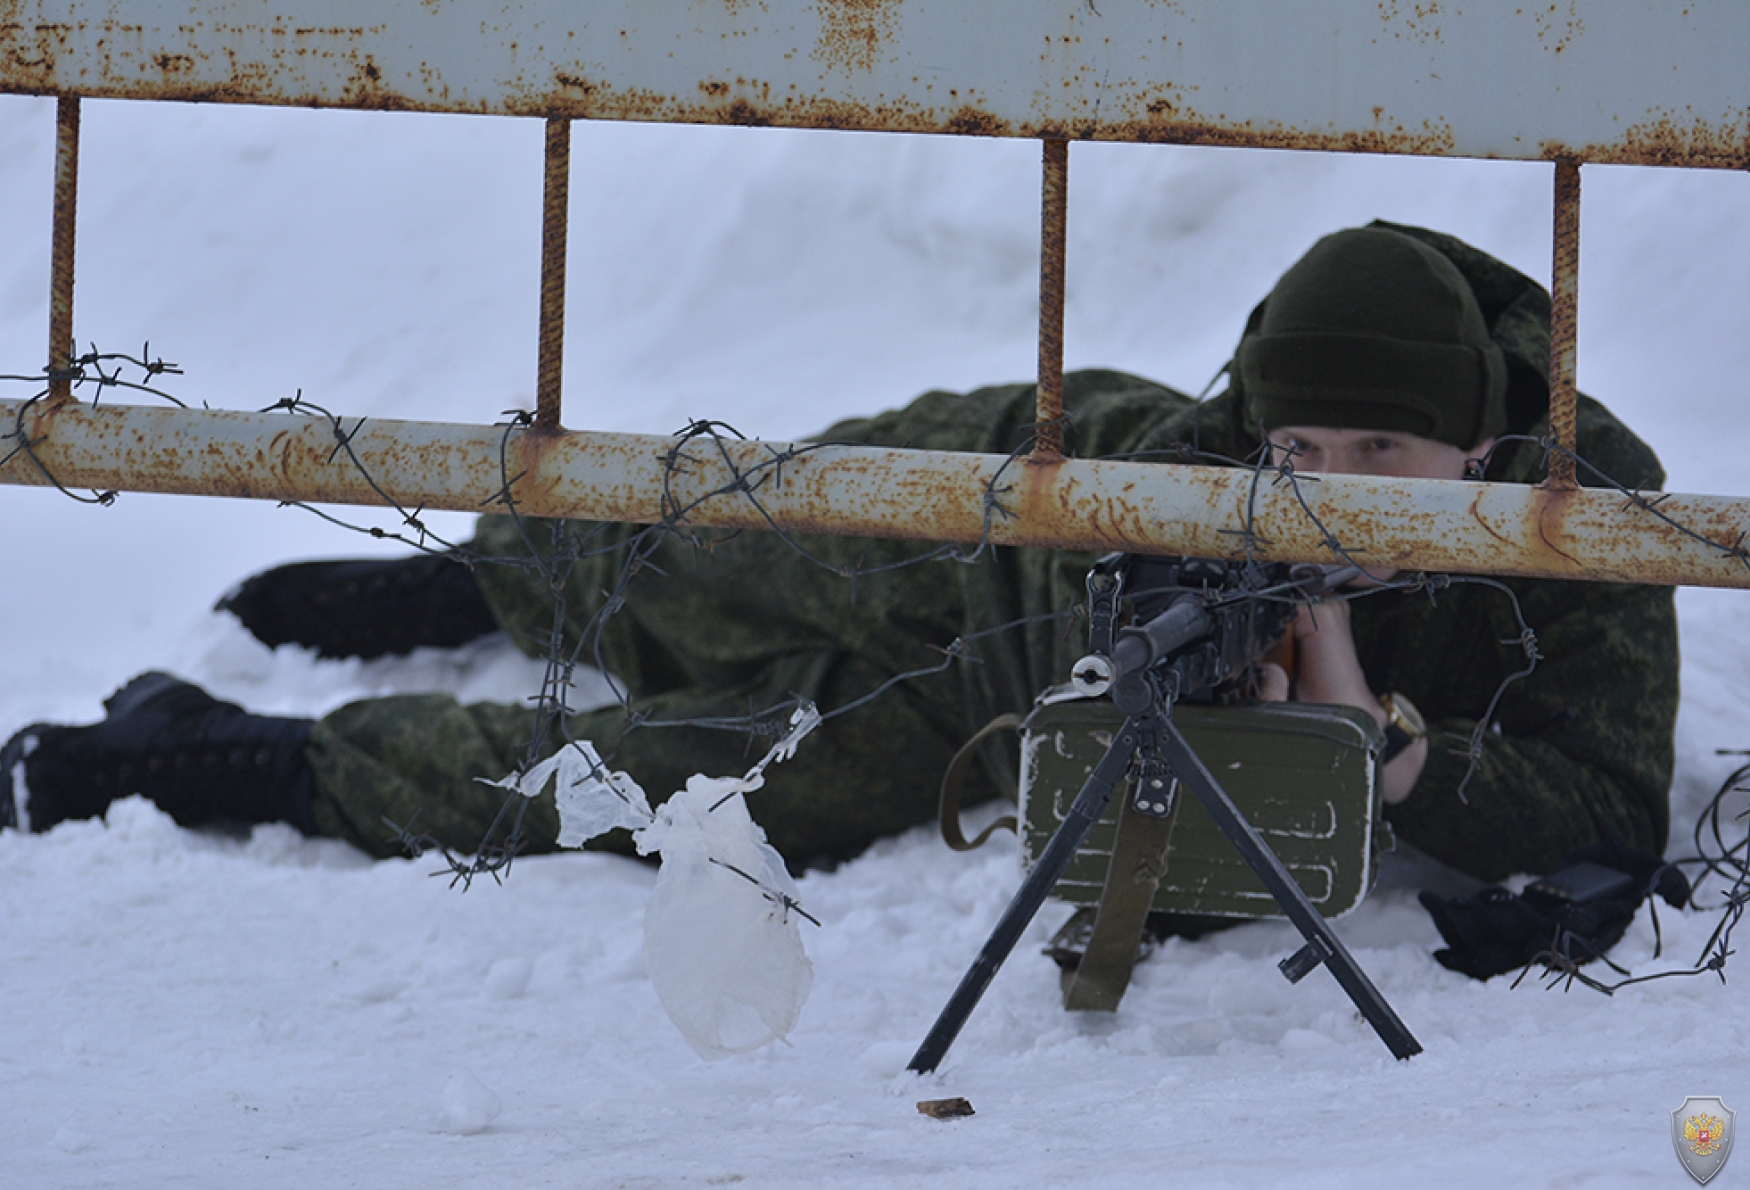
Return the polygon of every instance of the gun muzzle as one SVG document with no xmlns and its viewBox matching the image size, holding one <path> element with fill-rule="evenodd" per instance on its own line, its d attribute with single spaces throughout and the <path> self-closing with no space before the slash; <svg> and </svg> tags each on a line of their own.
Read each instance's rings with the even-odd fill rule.
<svg viewBox="0 0 1750 1190">
<path fill-rule="evenodd" d="M 1113 656 L 1117 671 L 1111 687 L 1114 704 L 1126 714 L 1139 714 L 1151 702 L 1145 673 L 1156 663 L 1211 632 L 1214 623 L 1199 595 L 1187 592 L 1177 597 L 1168 608 L 1142 626 L 1127 627 L 1119 633 L 1114 643 Z"/>
</svg>

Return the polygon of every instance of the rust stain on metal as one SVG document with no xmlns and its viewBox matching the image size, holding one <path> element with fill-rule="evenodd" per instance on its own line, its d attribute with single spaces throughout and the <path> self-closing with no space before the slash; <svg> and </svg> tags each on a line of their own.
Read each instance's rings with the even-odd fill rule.
<svg viewBox="0 0 1750 1190">
<path fill-rule="evenodd" d="M 384 32 L 384 26 L 287 27 L 283 24 L 188 26 L 184 29 L 219 36 L 263 35 L 289 44 L 266 47 L 256 59 L 228 47 L 221 53 L 188 53 L 169 48 L 155 53 L 140 45 L 147 29 L 115 21 L 88 21 L 76 25 L 33 25 L 38 50 L 33 58 L 22 45 L 24 26 L 0 22 L 0 53 L 14 66 L 3 90 L 30 93 L 53 93 L 56 67 L 74 33 L 95 34 L 102 57 L 94 72 L 99 80 L 79 88 L 88 97 L 354 108 L 361 110 L 446 110 L 442 94 L 412 97 L 398 91 L 370 52 L 353 48 Z M 338 97 L 320 90 L 305 91 L 287 85 L 280 66 L 298 67 L 309 62 L 344 64 L 349 76 Z M 153 77 L 126 77 L 142 65 L 156 72 Z M 22 73 L 23 85 L 13 80 Z"/>
<path fill-rule="evenodd" d="M 48 366 L 50 371 L 49 400 L 53 405 L 72 401 L 70 372 L 76 354 L 73 321 L 77 219 L 77 198 L 80 134 L 80 98 L 64 96 L 57 101 L 57 116 L 52 235 Z"/>
<path fill-rule="evenodd" d="M 1455 152 L 1455 137 L 1447 125 L 1430 123 L 1417 131 L 1403 128 L 1355 130 L 1336 133 L 1315 133 L 1274 124 L 1258 124 L 1250 121 L 1231 123 L 1218 120 L 1157 119 L 1138 121 L 1104 121 L 1092 139 L 1178 144 L 1427 156 L 1449 156 Z"/>
<path fill-rule="evenodd" d="M 899 17 L 898 10 L 904 0 L 814 0 L 820 20 L 820 35 L 813 56 L 830 67 L 850 72 L 872 72 L 876 68 L 884 46 L 898 30 Z"/>
<path fill-rule="evenodd" d="M 1750 169 L 1750 107 L 1713 122 L 1663 112 L 1626 129 L 1615 142 L 1573 145 L 1552 141 L 1542 142 L 1538 148 L 1544 160 L 1572 160 L 1590 163 L 1683 167 Z"/>
<path fill-rule="evenodd" d="M 1584 34 L 1585 26 L 1579 15 L 1576 0 L 1567 0 L 1565 16 L 1559 14 L 1562 6 L 1555 3 L 1533 6 L 1532 11 L 1538 41 L 1558 55 L 1570 48 L 1575 38 Z"/>
<path fill-rule="evenodd" d="M 1015 135 L 1013 128 L 1008 122 L 990 113 L 972 106 L 962 106 L 940 126 L 940 131 L 950 134 L 962 135 L 995 136 Z"/>
<path fill-rule="evenodd" d="M 1543 488 L 1547 495 L 1537 506 L 1537 539 L 1556 556 L 1583 572 L 1584 568 L 1577 560 L 1574 554 L 1573 532 L 1569 522 L 1579 488 L 1575 485 L 1560 487 L 1552 483 Z"/>
<path fill-rule="evenodd" d="M 948 103 L 922 103 L 898 93 L 873 102 L 844 99 L 755 78 L 711 78 L 695 85 L 691 96 L 608 85 L 573 68 L 559 69 L 542 84 L 517 85 L 465 100 L 453 99 L 429 62 L 396 77 L 364 47 L 387 35 L 383 26 L 289 28 L 279 23 L 252 30 L 268 44 L 254 59 L 235 51 L 197 57 L 171 47 L 153 57 L 151 47 L 133 48 L 145 31 L 110 20 L 65 24 L 20 22 L 21 0 L 0 3 L 0 60 L 4 65 L 0 91 L 52 95 L 67 87 L 62 75 L 72 47 L 99 34 L 106 58 L 80 75 L 80 92 L 93 98 L 129 98 L 390 110 L 426 110 L 596 119 L 1120 141 L 1450 157 L 1457 151 L 1454 130 L 1441 120 L 1330 132 L 1265 121 L 1235 120 L 1189 99 L 1183 87 L 1169 82 L 1129 80 L 1100 90 L 1099 103 L 1037 119 L 1013 119 L 994 112 L 974 90 L 947 92 Z M 1750 168 L 1750 108 L 1703 119 L 1687 109 L 1652 114 L 1607 143 L 1539 145 L 1540 156 L 1610 163 Z M 816 0 L 822 27 L 818 53 L 828 71 L 864 74 L 883 65 L 882 55 L 900 33 L 903 0 Z M 1383 0 L 1379 9 L 1397 35 L 1436 41 L 1449 6 Z M 1583 29 L 1573 18 L 1559 28 L 1559 14 L 1540 33 L 1552 50 L 1563 48 Z M 346 79 L 337 91 L 306 80 L 303 62 L 324 63 L 318 74 Z M 222 37 L 249 31 L 247 26 L 216 26 L 204 32 Z"/>
<path fill-rule="evenodd" d="M 1630 126 L 1620 142 L 1620 152 L 1625 160 L 1648 165 L 1675 164 L 1696 165 L 1716 163 L 1729 168 L 1750 168 L 1750 107 L 1737 113 L 1735 127 L 1723 121 L 1715 127 L 1697 118 L 1686 124 L 1667 114 L 1651 122 Z"/>
<path fill-rule="evenodd" d="M 1416 3 L 1405 3 L 1398 0 L 1381 0 L 1378 9 L 1385 31 L 1397 40 L 1412 39 L 1423 44 L 1438 43 L 1443 39 L 1437 20 L 1444 15 L 1442 4 L 1438 2 Z"/>
<path fill-rule="evenodd" d="M 1065 268 L 1068 191 L 1068 141 L 1046 139 L 1042 146 L 1041 238 L 1035 436 L 1032 461 L 1042 463 L 1063 457 L 1065 443 L 1063 404 L 1063 336 L 1065 301 Z"/>
<path fill-rule="evenodd" d="M 727 123 L 738 125 L 756 127 L 770 126 L 775 122 L 754 104 L 745 99 L 736 99 L 727 110 Z"/>
<path fill-rule="evenodd" d="M 789 458 L 780 484 L 768 466 L 781 443 L 714 441 L 678 455 L 674 438 L 518 430 L 481 426 L 344 419 L 364 471 L 335 447 L 334 428 L 326 419 L 129 406 L 30 405 L 0 400 L 0 425 L 20 420 L 42 464 L 67 486 L 358 504 L 382 502 L 366 475 L 406 507 L 504 512 L 501 449 L 519 508 L 527 515 L 652 522 L 683 512 L 689 525 L 1008 545 L 1218 554 L 1232 551 L 1252 498 L 1253 476 L 1245 470 L 1072 460 L 1025 468 L 1001 456 L 847 446 L 812 448 Z M 1257 557 L 1297 561 L 1328 561 L 1325 531 L 1383 563 L 1446 570 L 1600 580 L 1750 587 L 1745 555 L 1731 546 L 1750 519 L 1750 500 L 1669 495 L 1659 509 L 1720 545 L 1700 545 L 1626 505 L 1619 493 L 1595 489 L 1549 492 L 1519 486 L 1327 476 L 1308 497 L 1318 518 L 1309 517 L 1292 492 L 1273 488 L 1256 493 Z M 0 482 L 41 486 L 48 482 L 21 451 L 0 465 Z M 736 476 L 756 477 L 760 503 L 748 499 Z M 989 517 L 985 499 L 994 492 L 1005 514 Z"/>
<path fill-rule="evenodd" d="M 414 110 L 417 105 L 399 93 L 384 86 L 382 73 L 371 55 L 365 54 L 356 60 L 351 80 L 345 92 L 344 106 L 361 110 L 385 111 L 396 110 Z"/>
<path fill-rule="evenodd" d="M 546 123 L 541 275 L 537 371 L 537 401 L 536 424 L 547 431 L 559 428 L 561 416 L 564 319 L 565 302 L 571 122 L 563 118 L 549 118 Z"/>
<path fill-rule="evenodd" d="M 1549 454 L 1547 487 L 1567 490 L 1577 486 L 1573 454 L 1576 447 L 1577 419 L 1576 360 L 1580 216 L 1580 165 L 1572 161 L 1557 161 L 1554 168 L 1554 215 L 1549 376 L 1549 426 L 1561 450 Z"/>
<path fill-rule="evenodd" d="M 1055 519 L 1063 514 L 1068 504 L 1070 492 L 1063 475 L 1065 459 L 1061 455 L 1054 458 L 1049 456 L 1028 460 L 1029 465 L 1011 471 L 1005 475 L 1014 474 L 1019 491 L 1017 512 L 1021 519 Z M 1012 493 L 1002 496 L 1006 507 Z"/>
<path fill-rule="evenodd" d="M 1478 492 L 1472 499 L 1469 506 L 1471 519 L 1475 523 L 1494 540 L 1504 545 L 1512 544 L 1510 538 L 1496 530 L 1488 518 L 1483 515 L 1481 509 L 1482 493 Z"/>
<path fill-rule="evenodd" d="M 1098 107 L 1098 116 L 1063 116 L 1013 122 L 984 109 L 972 98 L 945 118 L 932 109 L 895 102 L 878 105 L 856 105 L 810 98 L 783 101 L 768 113 L 772 122 L 780 125 L 947 134 L 1305 150 L 1395 155 L 1450 156 L 1456 152 L 1456 139 L 1450 125 L 1428 120 L 1419 128 L 1398 126 L 1326 133 L 1309 131 L 1269 122 L 1236 121 L 1195 111 L 1177 86 L 1167 84 L 1127 102 L 1105 97 Z M 689 123 L 689 115 L 673 113 L 665 117 Z"/>
<path fill-rule="evenodd" d="M 30 27 L 34 34 L 34 46 L 27 38 L 26 27 L 19 18 L 18 4 L 14 4 L 8 19 L 0 24 L 0 42 L 9 65 L 7 74 L 20 76 L 24 83 L 19 89 L 36 94 L 51 95 L 56 93 L 53 76 L 55 66 L 69 39 L 72 27 L 64 25 L 37 25 Z"/>
</svg>

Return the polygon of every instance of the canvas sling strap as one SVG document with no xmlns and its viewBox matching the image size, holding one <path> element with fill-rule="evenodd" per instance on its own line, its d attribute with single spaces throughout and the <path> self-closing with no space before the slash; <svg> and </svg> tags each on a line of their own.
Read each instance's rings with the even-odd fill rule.
<svg viewBox="0 0 1750 1190">
<path fill-rule="evenodd" d="M 1114 847 L 1086 950 L 1075 968 L 1061 973 L 1065 1010 L 1115 1012 L 1127 988 L 1136 961 L 1146 919 L 1159 884 L 1165 874 L 1171 840 L 1181 798 L 1175 799 L 1173 808 L 1164 818 L 1142 814 L 1127 796 L 1122 801 Z"/>
<path fill-rule="evenodd" d="M 1023 722 L 1022 715 L 1010 713 L 995 717 L 968 740 L 954 756 L 944 774 L 939 800 L 939 827 L 945 843 L 953 850 L 963 852 L 979 848 L 999 829 L 1017 830 L 1017 818 L 1013 815 L 1005 816 L 993 822 L 971 841 L 966 840 L 960 824 L 960 798 L 967 771 L 975 759 L 979 746 L 992 735 L 1001 730 L 1019 730 Z"/>
</svg>

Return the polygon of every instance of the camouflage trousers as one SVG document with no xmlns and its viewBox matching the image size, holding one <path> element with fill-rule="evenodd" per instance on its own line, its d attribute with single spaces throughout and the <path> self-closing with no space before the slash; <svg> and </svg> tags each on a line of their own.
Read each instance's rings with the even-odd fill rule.
<svg viewBox="0 0 1750 1190">
<path fill-rule="evenodd" d="M 826 713 L 849 707 L 907 671 L 942 665 L 961 602 L 954 562 L 932 562 L 851 581 L 831 567 L 882 564 L 922 550 L 915 545 L 822 538 L 788 542 L 762 532 L 702 543 L 669 536 L 652 550 L 638 526 L 534 523 L 483 517 L 474 550 L 506 562 L 478 564 L 476 577 L 505 630 L 532 655 L 544 655 L 557 630 L 564 649 L 588 639 L 583 661 L 598 663 L 626 687 L 640 726 L 630 729 L 627 709 L 617 705 L 568 717 L 569 737 L 592 742 L 612 767 L 629 772 L 656 804 L 683 787 L 689 775 L 740 776 L 773 742 L 745 729 L 748 716 L 806 697 Z M 551 792 L 529 802 L 478 780 L 504 777 L 525 760 L 536 721 L 530 705 L 462 705 L 446 695 L 409 695 L 353 703 L 318 721 L 308 749 L 317 776 L 316 820 L 321 831 L 380 856 L 401 854 L 400 827 L 466 854 L 505 837 L 509 814 L 521 813 L 526 848 L 536 852 L 555 848 L 559 824 Z M 749 797 L 750 811 L 793 868 L 830 864 L 852 857 L 875 840 L 932 819 L 943 770 L 968 732 L 958 676 L 944 672 L 896 683 L 814 731 L 792 759 L 767 769 L 765 787 Z M 558 534 L 583 558 L 560 565 L 563 586 L 512 560 L 551 554 Z M 989 780 L 974 779 L 966 800 L 996 794 Z M 627 852 L 630 838 L 616 831 L 602 846 Z M 648 549 L 625 582 L 630 550 Z M 540 753 L 549 754 L 564 738 L 551 730 Z M 595 623 L 616 592 L 615 614 Z"/>
<path fill-rule="evenodd" d="M 830 716 L 750 799 L 750 810 L 793 867 L 850 858 L 877 839 L 931 819 L 942 774 L 961 742 L 997 712 L 1023 710 L 1040 688 L 1061 678 L 1078 647 L 1061 624 L 1042 622 L 1080 597 L 1088 556 L 1024 550 L 980 550 L 974 566 L 922 544 L 869 539 L 689 530 L 653 536 L 638 526 L 579 522 L 541 523 L 490 515 L 478 528 L 476 577 L 503 629 L 532 656 L 573 649 L 624 685 L 638 728 L 620 707 L 573 716 L 566 726 L 639 782 L 654 801 L 682 788 L 690 774 L 740 775 L 771 742 L 720 726 L 802 697 Z M 377 854 L 394 853 L 385 819 L 467 851 L 478 847 L 504 806 L 503 792 L 475 781 L 507 775 L 522 761 L 534 722 L 528 707 L 460 706 L 444 697 L 418 696 L 354 703 L 321 720 L 311 738 L 321 828 Z M 1032 386 L 1018 383 L 964 394 L 930 392 L 901 408 L 829 427 L 818 441 L 1007 454 L 1026 439 L 1035 408 Z M 1093 370 L 1066 375 L 1063 394 L 1078 451 L 1089 456 L 1123 450 L 1143 429 L 1192 406 L 1189 398 L 1133 376 Z M 1014 756 L 992 747 L 968 776 L 964 802 L 995 796 L 1014 768 Z M 550 796 L 528 805 L 526 829 L 535 847 L 552 847 L 558 828 Z M 975 660 L 950 665 L 943 650 L 963 639 Z M 533 558 L 569 559 L 542 572 L 527 565 Z"/>
</svg>

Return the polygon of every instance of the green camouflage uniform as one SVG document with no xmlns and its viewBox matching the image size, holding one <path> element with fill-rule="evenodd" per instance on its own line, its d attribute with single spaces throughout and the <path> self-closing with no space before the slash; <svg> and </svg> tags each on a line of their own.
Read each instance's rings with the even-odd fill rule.
<svg viewBox="0 0 1750 1190">
<path fill-rule="evenodd" d="M 635 710 L 652 720 L 740 719 L 802 696 L 828 714 L 862 698 L 900 673 L 939 667 L 944 672 L 903 682 L 814 731 L 791 760 L 772 767 L 749 805 L 774 845 L 795 865 L 836 862 L 933 815 L 943 769 L 991 702 L 967 700 L 968 661 L 947 666 L 943 651 L 967 630 L 966 610 L 995 570 L 988 552 L 975 564 L 940 558 L 884 569 L 933 551 L 917 542 L 703 531 L 694 537 L 667 536 L 626 585 L 623 606 L 604 623 L 598 654 L 582 657 L 617 676 L 635 696 Z M 380 855 L 397 850 L 384 818 L 466 851 L 480 844 L 504 798 L 473 779 L 506 775 L 522 760 L 534 723 L 529 707 L 459 704 L 445 696 L 377 699 L 344 707 L 317 723 L 309 749 L 318 775 L 318 826 Z M 1014 385 L 969 394 L 929 393 L 904 409 L 833 426 L 820 440 L 1005 453 L 1022 440 L 1034 409 L 1032 386 Z M 588 740 L 658 800 L 683 787 L 689 774 L 740 775 L 771 743 L 742 731 L 650 726 L 629 731 L 618 706 L 570 718 L 571 737 Z M 1157 385 L 1108 371 L 1073 375 L 1066 384 L 1066 404 L 1087 419 L 1079 441 L 1105 453 L 1190 400 Z M 626 544 L 643 526 L 575 523 L 567 528 L 594 554 L 572 564 L 565 589 L 567 644 L 581 639 L 626 566 Z M 553 628 L 553 599 L 537 573 L 514 566 L 481 565 L 475 574 L 504 627 L 530 653 L 543 656 Z M 527 553 L 521 532 L 508 517 L 483 518 L 473 548 L 489 558 Z M 550 848 L 558 830 L 551 797 L 530 804 L 525 828 L 538 849 Z M 1029 611 L 1065 612 L 1074 598 L 1028 591 Z M 977 774 L 967 789 L 968 802 L 999 792 L 988 776 Z M 542 549 L 552 549 L 550 524 L 523 526 Z M 1051 666 L 1022 675 L 1023 706 Z M 1012 646 L 999 640 L 977 650 L 1006 664 Z"/>
<path fill-rule="evenodd" d="M 1081 598 L 1089 554 L 1005 548 L 882 570 L 929 551 L 913 542 L 702 532 L 698 542 L 668 535 L 624 587 L 624 605 L 604 623 L 597 661 L 626 685 L 637 713 L 650 720 L 738 719 L 802 696 L 829 713 L 857 701 L 897 675 L 943 665 L 943 648 L 964 637 L 974 659 L 901 682 L 819 729 L 749 797 L 751 811 L 793 866 L 845 860 L 877 839 L 931 819 L 942 771 L 961 742 L 993 714 L 1022 710 L 1084 650 L 1084 626 L 1061 616 L 981 635 L 1006 623 L 1064 612 Z M 1542 656 L 1531 675 L 1506 687 L 1462 796 L 1466 744 L 1504 680 L 1526 666 L 1512 601 L 1498 589 L 1462 583 L 1438 594 L 1379 593 L 1351 605 L 1358 652 L 1372 690 L 1401 692 L 1425 714 L 1435 739 L 1415 791 L 1387 814 L 1402 838 L 1479 879 L 1547 870 L 1570 848 L 1604 840 L 1663 850 L 1678 682 L 1675 618 L 1670 588 L 1506 579 Z M 381 855 L 395 851 L 384 818 L 468 852 L 482 842 L 506 799 L 474 778 L 506 775 L 522 760 L 534 723 L 529 707 L 460 704 L 429 694 L 353 703 L 319 722 L 311 739 L 320 828 Z M 1233 392 L 1202 403 L 1120 372 L 1090 371 L 1065 378 L 1072 449 L 1084 458 L 1158 451 L 1181 441 L 1236 460 L 1253 453 L 1261 437 Z M 1005 454 L 1024 441 L 1035 398 L 1029 384 L 958 394 L 931 392 L 902 409 L 833 426 L 818 440 Z M 1436 245 L 1465 273 L 1509 362 L 1510 431 L 1545 433 L 1548 297 L 1532 281 L 1450 238 L 1400 227 Z M 757 760 L 770 742 L 738 731 L 647 725 L 631 731 L 619 706 L 571 717 L 570 735 L 591 741 L 659 801 L 696 773 L 736 775 Z M 620 581 L 629 542 L 643 527 L 576 523 L 568 527 L 593 553 L 569 566 L 565 588 L 567 641 L 576 641 Z M 501 621 L 519 644 L 542 655 L 554 630 L 551 592 L 531 570 L 483 565 L 475 573 Z M 1581 399 L 1577 442 L 1581 456 L 1626 485 L 1658 488 L 1664 477 L 1652 452 L 1597 403 Z M 1490 481 L 1536 482 L 1542 452 L 1529 442 L 1496 450 Z M 508 517 L 483 518 L 476 547 L 485 556 L 527 555 L 522 533 Z M 965 796 L 992 796 L 1012 781 L 1012 758 L 991 747 Z M 535 850 L 552 847 L 558 821 L 549 795 L 527 803 L 525 830 Z M 551 549 L 552 526 L 526 524 L 541 549 Z"/>
</svg>

